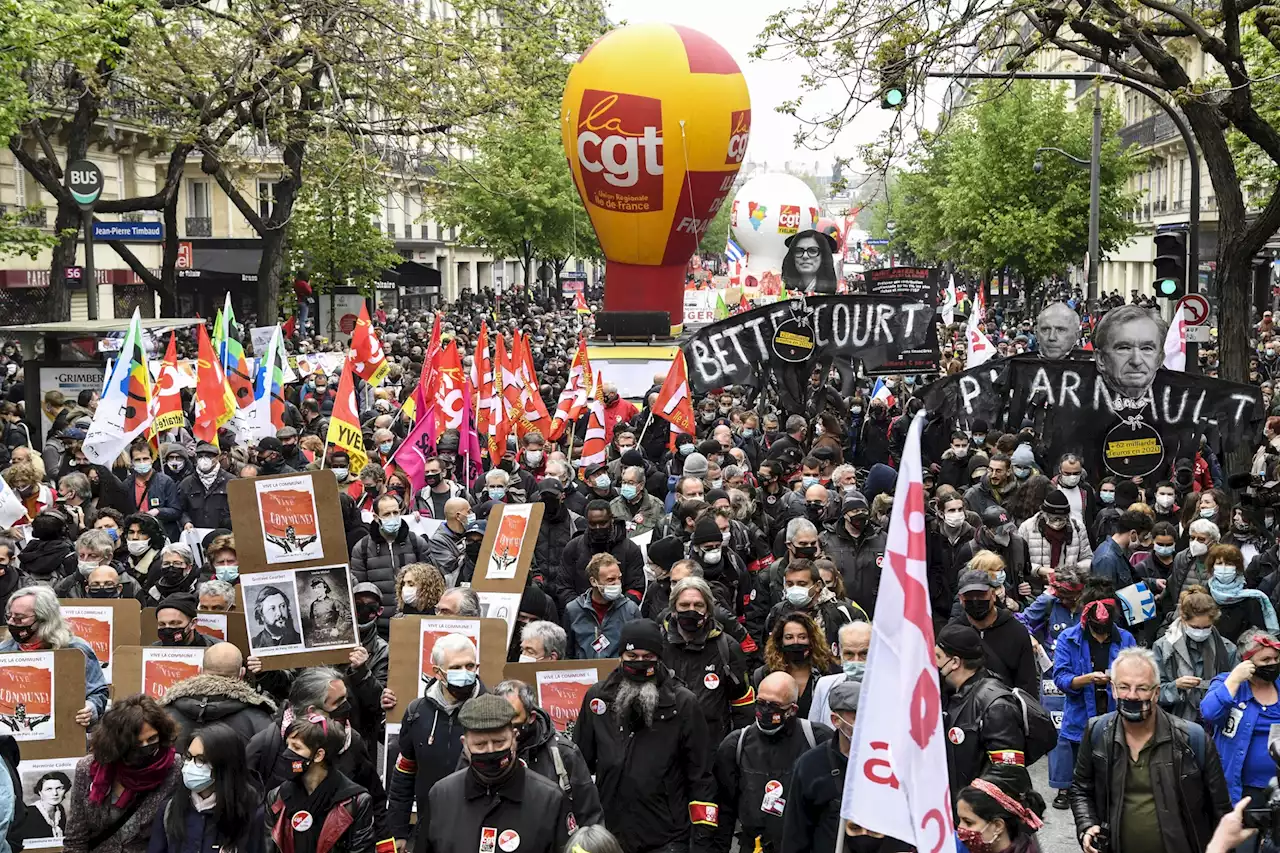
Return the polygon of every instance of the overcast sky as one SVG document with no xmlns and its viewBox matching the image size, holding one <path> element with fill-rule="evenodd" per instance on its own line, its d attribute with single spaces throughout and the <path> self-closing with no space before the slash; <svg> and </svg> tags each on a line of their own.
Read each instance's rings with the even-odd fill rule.
<svg viewBox="0 0 1280 853">
<path fill-rule="evenodd" d="M 787 159 L 805 164 L 812 170 L 815 159 L 824 171 L 829 170 L 836 157 L 856 157 L 856 146 L 871 141 L 889 125 L 890 113 L 874 108 L 864 111 L 854 126 L 847 128 L 833 147 L 818 151 L 808 151 L 795 145 L 793 138 L 800 125 L 797 120 L 777 113 L 774 108 L 794 95 L 801 76 L 808 68 L 801 60 L 749 60 L 748 55 L 769 15 L 788 6 L 787 0 L 608 0 L 611 21 L 633 23 L 660 21 L 690 26 L 715 38 L 736 58 L 746 77 L 752 102 L 752 127 L 747 159 L 753 162 L 766 162 L 779 169 Z M 838 103 L 834 90 L 824 100 L 828 103 Z"/>
</svg>

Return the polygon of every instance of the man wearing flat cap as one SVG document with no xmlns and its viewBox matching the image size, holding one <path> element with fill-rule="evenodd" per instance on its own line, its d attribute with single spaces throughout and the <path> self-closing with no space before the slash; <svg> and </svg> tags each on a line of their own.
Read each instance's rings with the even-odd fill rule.
<svg viewBox="0 0 1280 853">
<path fill-rule="evenodd" d="M 628 853 L 710 849 L 719 818 L 711 769 L 712 749 L 706 719 L 693 694 L 676 680 L 662 663 L 663 633 L 656 623 L 647 619 L 635 619 L 622 627 L 618 647 L 620 666 L 604 681 L 593 685 L 584 696 L 574 736 L 599 790 L 606 823 Z"/>
<path fill-rule="evenodd" d="M 492 694 L 484 694 L 468 699 L 459 712 L 465 767 L 434 783 L 427 797 L 427 816 L 419 815 L 419 832 L 415 853 L 476 853 L 477 849 L 486 853 L 560 853 L 577 825 L 569 800 L 557 785 L 526 768 L 517 756 L 517 739 L 513 720 L 516 712 L 506 699 Z"/>
<path fill-rule="evenodd" d="M 1009 688 L 987 670 L 983 641 L 977 630 L 967 624 L 951 622 L 938 633 L 935 643 L 935 662 L 942 680 L 944 709 L 943 725 L 947 740 L 948 766 L 952 796 L 957 796 L 960 790 L 992 766 L 998 764 L 1025 771 L 1026 736 L 1023 728 L 1021 706 Z"/>
</svg>

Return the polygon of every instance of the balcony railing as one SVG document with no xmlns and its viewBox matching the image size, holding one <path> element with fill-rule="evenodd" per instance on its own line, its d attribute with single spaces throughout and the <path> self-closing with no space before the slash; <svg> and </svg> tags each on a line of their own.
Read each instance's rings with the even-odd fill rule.
<svg viewBox="0 0 1280 853">
<path fill-rule="evenodd" d="M 187 237 L 202 237 L 206 238 L 212 236 L 212 221 L 211 217 L 187 217 L 185 221 L 185 232 Z"/>
<path fill-rule="evenodd" d="M 48 211 L 44 208 L 35 208 L 23 211 L 18 218 L 19 224 L 27 227 L 44 228 L 48 227 Z"/>
<path fill-rule="evenodd" d="M 387 236 L 394 239 L 396 236 L 396 227 L 394 223 L 388 223 L 386 231 Z"/>
<path fill-rule="evenodd" d="M 138 211 L 133 211 L 131 212 L 125 212 L 120 214 L 120 222 L 142 222 L 146 221 L 144 212 Z"/>
<path fill-rule="evenodd" d="M 1161 113 L 1121 128 L 1118 134 L 1126 147 L 1137 145 L 1142 149 L 1179 136 L 1178 130 L 1169 116 Z"/>
</svg>

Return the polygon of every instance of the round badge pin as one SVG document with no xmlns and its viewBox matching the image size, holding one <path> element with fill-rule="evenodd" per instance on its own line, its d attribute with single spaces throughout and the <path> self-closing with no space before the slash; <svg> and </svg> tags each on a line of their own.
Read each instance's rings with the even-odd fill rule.
<svg viewBox="0 0 1280 853">
<path fill-rule="evenodd" d="M 302 832 L 311 828 L 313 824 L 313 817 L 308 811 L 299 811 L 292 816 L 291 820 L 291 824 L 294 831 Z"/>
<path fill-rule="evenodd" d="M 520 845 L 520 837 L 517 831 L 508 829 L 502 832 L 499 837 L 498 842 L 499 848 L 506 853 L 514 853 Z"/>
<path fill-rule="evenodd" d="M 704 678 L 704 686 L 709 690 L 713 690 L 718 688 L 720 681 L 719 677 L 714 673 L 709 673 Z"/>
<path fill-rule="evenodd" d="M 960 727 L 952 727 L 947 734 L 949 740 L 954 744 L 958 745 L 963 743 L 965 739 L 965 733 Z"/>
<path fill-rule="evenodd" d="M 602 699 L 596 698 L 590 702 L 590 709 L 597 715 L 602 715 L 606 713 L 607 709 L 607 704 Z"/>
</svg>

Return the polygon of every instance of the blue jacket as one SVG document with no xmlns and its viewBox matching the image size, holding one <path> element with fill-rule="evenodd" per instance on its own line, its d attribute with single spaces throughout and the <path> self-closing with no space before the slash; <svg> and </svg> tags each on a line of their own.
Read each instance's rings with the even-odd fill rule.
<svg viewBox="0 0 1280 853">
<path fill-rule="evenodd" d="M 1126 552 L 1111 537 L 1107 537 L 1094 551 L 1090 569 L 1092 575 L 1112 581 L 1117 591 L 1124 588 L 1136 581 Z"/>
<path fill-rule="evenodd" d="M 1212 727 L 1215 746 L 1218 750 L 1232 804 L 1242 799 L 1242 780 L 1244 763 L 1261 706 L 1254 699 L 1250 684 L 1247 680 L 1241 684 L 1233 700 L 1224 684 L 1229 673 L 1221 673 L 1214 677 L 1200 707 L 1203 721 Z M 1226 734 L 1233 711 L 1240 712 L 1230 735 Z"/>
<path fill-rule="evenodd" d="M 1097 709 L 1093 685 L 1086 685 L 1084 689 L 1075 689 L 1070 686 L 1075 677 L 1095 671 L 1091 658 L 1085 628 L 1077 621 L 1073 626 L 1065 630 L 1059 635 L 1054 656 L 1053 678 L 1055 685 L 1065 694 L 1064 714 L 1060 732 L 1062 739 L 1075 743 L 1082 741 L 1086 724 L 1090 718 L 1115 709 L 1114 698 L 1108 695 L 1107 709 Z M 1108 669 L 1121 649 L 1136 645 L 1134 637 L 1127 631 L 1116 626 L 1115 630 L 1119 633 L 1119 642 L 1110 644 L 1108 659 Z"/>
<path fill-rule="evenodd" d="M 1026 626 L 1030 634 L 1038 641 L 1051 658 L 1054 654 L 1057 641 L 1062 632 L 1073 625 L 1078 625 L 1078 618 L 1054 596 L 1046 592 L 1034 599 L 1022 612 L 1015 614 L 1016 618 Z"/>
<path fill-rule="evenodd" d="M 124 482 L 127 502 L 132 512 L 147 513 L 153 508 L 158 510 L 157 518 L 170 542 L 179 540 L 181 535 L 179 523 L 183 515 L 182 502 L 177 484 L 172 478 L 157 469 L 152 474 L 145 493 L 142 506 L 138 506 L 136 500 L 136 474 L 130 474 Z"/>
<path fill-rule="evenodd" d="M 587 660 L 617 657 L 620 653 L 619 649 L 622 626 L 627 622 L 640 618 L 639 606 L 626 594 L 613 601 L 601 625 L 591 601 L 591 592 L 587 591 L 571 601 L 567 607 L 563 623 L 569 635 L 568 653 L 571 658 Z M 602 634 L 608 643 L 597 649 L 595 645 Z"/>
<path fill-rule="evenodd" d="M 85 700 L 92 708 L 93 720 L 97 721 L 104 711 L 108 700 L 109 691 L 100 662 L 89 645 L 79 638 L 73 638 L 68 648 L 73 648 L 82 652 L 85 657 Z M 0 653 L 23 651 L 11 637 L 0 644 Z"/>
</svg>

